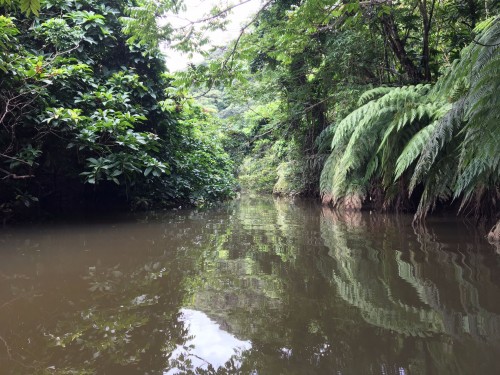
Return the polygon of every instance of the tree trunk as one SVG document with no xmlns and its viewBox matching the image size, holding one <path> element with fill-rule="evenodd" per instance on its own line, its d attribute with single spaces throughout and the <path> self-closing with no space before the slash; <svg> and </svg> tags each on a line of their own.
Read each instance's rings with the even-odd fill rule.
<svg viewBox="0 0 500 375">
<path fill-rule="evenodd" d="M 423 77 L 425 81 L 429 82 L 431 81 L 430 60 L 429 38 L 429 30 L 426 30 L 424 26 L 422 51 L 421 64 L 423 72 Z"/>
<path fill-rule="evenodd" d="M 384 15 L 381 20 L 384 34 L 388 40 L 391 48 L 399 62 L 402 68 L 407 75 L 410 82 L 415 84 L 421 82 L 424 78 L 418 68 L 410 58 L 406 52 L 404 44 L 399 35 L 399 33 L 393 17 L 392 15 Z"/>
<path fill-rule="evenodd" d="M 418 3 L 419 10 L 422 18 L 423 28 L 423 38 L 422 51 L 421 64 L 423 75 L 424 80 L 430 82 L 432 77 L 431 78 L 430 63 L 430 55 L 429 38 L 430 32 L 432 25 L 432 20 L 435 4 L 435 0 L 432 0 L 430 10 L 428 10 L 427 4 L 427 0 L 420 0 Z"/>
</svg>

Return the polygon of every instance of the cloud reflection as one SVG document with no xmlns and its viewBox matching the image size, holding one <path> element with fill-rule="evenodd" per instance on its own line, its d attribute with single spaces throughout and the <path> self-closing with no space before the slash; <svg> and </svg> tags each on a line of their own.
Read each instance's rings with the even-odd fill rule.
<svg viewBox="0 0 500 375">
<path fill-rule="evenodd" d="M 250 341 L 243 341 L 238 339 L 229 333 L 221 329 L 219 325 L 202 312 L 190 309 L 181 309 L 182 316 L 181 319 L 184 323 L 188 331 L 187 335 L 189 339 L 183 345 L 179 345 L 172 353 L 171 362 L 174 363 L 184 356 L 185 359 L 189 358 L 193 367 L 206 369 L 210 363 L 215 370 L 220 367 L 224 367 L 225 363 L 234 355 L 250 349 L 252 346 Z M 163 374 L 168 375 L 178 374 L 179 368 L 173 367 Z"/>
</svg>

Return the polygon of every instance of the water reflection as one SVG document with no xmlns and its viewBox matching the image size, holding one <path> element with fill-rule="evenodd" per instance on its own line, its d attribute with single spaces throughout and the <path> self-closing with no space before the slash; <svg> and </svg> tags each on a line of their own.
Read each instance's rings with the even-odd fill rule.
<svg viewBox="0 0 500 375">
<path fill-rule="evenodd" d="M 328 256 L 336 260 L 336 265 L 329 277 L 330 283 L 336 287 L 339 296 L 350 305 L 355 306 L 363 320 L 371 326 L 378 327 L 406 345 L 410 342 L 418 343 L 408 360 L 421 364 L 414 368 L 408 367 L 412 373 L 464 374 L 477 373 L 498 373 L 499 367 L 493 353 L 500 348 L 500 304 L 498 298 L 492 297 L 500 292 L 498 281 L 498 257 L 475 234 L 456 222 L 444 222 L 428 231 L 424 228 L 415 229 L 411 227 L 409 218 L 402 217 L 398 220 L 390 216 L 363 215 L 359 213 L 340 215 L 329 210 L 323 210 L 321 226 L 323 239 L 329 248 Z M 483 361 L 472 361 L 471 356 L 483 357 Z M 396 349 L 399 343 L 395 342 L 390 344 Z"/>
<path fill-rule="evenodd" d="M 478 234 L 453 219 L 431 223 L 426 230 L 414 230 L 410 218 L 374 215 L 338 215 L 311 202 L 264 199 L 244 199 L 206 212 L 188 211 L 156 213 L 86 225 L 72 224 L 3 231 L 0 235 L 0 359 L 2 374 L 399 374 L 500 374 L 500 364 L 496 357 L 500 349 L 500 256 Z"/>
<path fill-rule="evenodd" d="M 188 368 L 202 370 L 217 369 L 232 366 L 237 369 L 241 364 L 238 360 L 233 359 L 240 353 L 251 348 L 251 343 L 248 341 L 243 341 L 238 339 L 229 333 L 221 329 L 219 325 L 202 312 L 189 309 L 181 309 L 181 320 L 187 328 L 187 335 L 189 338 L 186 342 L 176 348 L 172 353 L 170 363 L 171 369 L 165 373 L 169 375 L 176 374 L 186 370 L 186 358 L 189 358 L 190 364 Z"/>
<path fill-rule="evenodd" d="M 427 236 L 417 236 L 417 241 L 411 241 L 410 227 L 401 226 L 403 221 L 392 221 L 387 218 L 363 215 L 358 213 L 343 218 L 329 210 L 323 210 L 322 232 L 325 242 L 330 248 L 329 255 L 336 260 L 337 266 L 330 279 L 336 284 L 339 295 L 350 304 L 359 308 L 364 319 L 370 324 L 406 335 L 419 336 L 445 333 L 458 339 L 466 334 L 482 341 L 500 341 L 500 306 L 496 301 L 492 301 L 496 312 L 489 311 L 481 304 L 479 287 L 495 293 L 500 291 L 491 278 L 484 277 L 478 285 L 478 277 L 490 274 L 489 267 L 481 263 L 481 254 L 473 254 L 454 249 Z M 378 236 L 365 236 L 366 232 L 377 232 Z M 460 243 L 467 246 L 471 244 L 464 241 Z"/>
</svg>

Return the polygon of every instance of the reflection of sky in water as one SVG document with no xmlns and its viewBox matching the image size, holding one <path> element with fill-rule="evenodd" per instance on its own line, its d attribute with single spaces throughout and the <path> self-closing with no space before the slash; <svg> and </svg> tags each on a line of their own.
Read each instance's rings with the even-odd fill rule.
<svg viewBox="0 0 500 375">
<path fill-rule="evenodd" d="M 186 355 L 188 354 L 194 368 L 199 367 L 207 368 L 207 361 L 216 369 L 224 365 L 236 352 L 240 353 L 251 348 L 251 342 L 239 340 L 228 332 L 222 330 L 219 325 L 202 312 L 189 309 L 181 309 L 182 319 L 188 330 L 188 339 L 184 345 L 179 345 L 172 354 L 171 359 L 177 358 L 182 354 Z M 177 369 L 173 368 L 163 374 L 168 375 L 176 374 Z M 187 352 L 183 347 L 194 346 Z"/>
</svg>

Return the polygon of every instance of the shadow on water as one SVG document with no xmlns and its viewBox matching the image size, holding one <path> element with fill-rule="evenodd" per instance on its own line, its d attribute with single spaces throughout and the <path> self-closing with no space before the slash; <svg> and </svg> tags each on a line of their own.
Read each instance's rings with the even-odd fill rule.
<svg viewBox="0 0 500 375">
<path fill-rule="evenodd" d="M 500 365 L 496 357 L 500 350 L 500 262 L 495 250 L 473 231 L 453 219 L 443 219 L 417 231 L 408 217 L 357 214 L 339 215 L 310 201 L 244 198 L 202 213 L 194 210 L 144 214 L 126 219 L 106 220 L 98 224 L 66 224 L 5 230 L 0 233 L 0 356 L 1 374 L 397 374 L 500 374 Z"/>
</svg>

